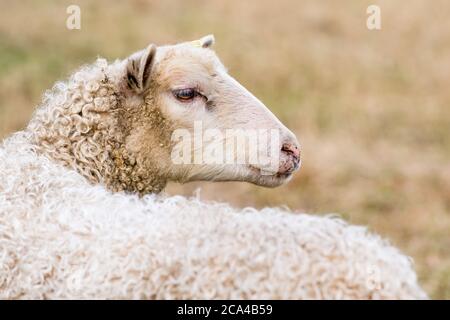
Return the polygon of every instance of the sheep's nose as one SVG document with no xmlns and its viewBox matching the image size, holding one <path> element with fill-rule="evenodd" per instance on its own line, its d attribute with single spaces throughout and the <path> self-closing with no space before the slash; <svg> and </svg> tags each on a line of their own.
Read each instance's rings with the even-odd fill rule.
<svg viewBox="0 0 450 320">
<path fill-rule="evenodd" d="M 293 156 L 295 159 L 299 160 L 300 158 L 300 150 L 298 146 L 296 144 L 292 143 L 284 143 L 282 146 L 281 150 L 289 155 Z"/>
<path fill-rule="evenodd" d="M 282 153 L 286 156 L 285 158 L 280 165 L 278 173 L 281 174 L 290 174 L 299 168 L 300 164 L 300 149 L 297 144 L 293 143 L 284 143 L 281 149 Z"/>
</svg>

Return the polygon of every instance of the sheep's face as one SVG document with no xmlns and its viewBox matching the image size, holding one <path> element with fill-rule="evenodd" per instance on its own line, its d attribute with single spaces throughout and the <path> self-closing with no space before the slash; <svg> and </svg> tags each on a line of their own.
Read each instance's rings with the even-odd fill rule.
<svg viewBox="0 0 450 320">
<path fill-rule="evenodd" d="M 138 164 L 149 167 L 148 170 L 156 170 L 171 180 L 183 182 L 199 180 L 220 181 L 247 181 L 261 186 L 274 187 L 286 182 L 300 166 L 300 149 L 294 134 L 285 127 L 260 101 L 228 74 L 226 70 L 214 52 L 210 48 L 213 43 L 213 36 L 208 36 L 196 41 L 170 46 L 157 47 L 152 45 L 146 49 L 131 56 L 126 62 L 126 74 L 123 79 L 126 96 L 125 102 L 128 112 L 134 113 L 132 128 L 125 139 L 128 152 L 135 153 Z"/>
</svg>

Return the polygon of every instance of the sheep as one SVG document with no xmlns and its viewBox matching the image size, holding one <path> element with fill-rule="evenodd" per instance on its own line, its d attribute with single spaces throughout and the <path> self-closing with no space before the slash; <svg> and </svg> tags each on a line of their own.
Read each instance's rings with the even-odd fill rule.
<svg viewBox="0 0 450 320">
<path fill-rule="evenodd" d="M 428 297 L 420 287 L 410 259 L 377 235 L 371 234 L 363 227 L 349 225 L 336 216 L 317 216 L 291 212 L 277 208 L 235 208 L 225 203 L 205 202 L 196 197 L 169 196 L 161 192 L 168 180 L 183 182 L 198 180 L 223 181 L 244 181 L 267 187 L 275 187 L 288 181 L 300 165 L 300 147 L 294 135 L 257 99 L 231 77 L 212 50 L 213 38 L 208 36 L 196 41 L 167 46 L 151 46 L 126 58 L 110 64 L 100 57 L 94 64 L 82 67 L 66 82 L 59 82 L 45 94 L 42 105 L 38 107 L 26 129 L 3 140 L 0 151 L 0 298 L 5 299 L 125 299 L 420 299 Z M 173 152 L 177 146 L 185 150 L 196 149 L 185 141 L 174 141 L 172 134 L 178 130 L 193 133 L 193 122 L 199 118 L 207 128 L 270 128 L 279 132 L 280 144 L 272 148 L 266 144 L 255 146 L 258 155 L 268 148 L 279 161 L 270 169 L 250 162 L 230 164 L 206 163 L 173 163 Z"/>
</svg>

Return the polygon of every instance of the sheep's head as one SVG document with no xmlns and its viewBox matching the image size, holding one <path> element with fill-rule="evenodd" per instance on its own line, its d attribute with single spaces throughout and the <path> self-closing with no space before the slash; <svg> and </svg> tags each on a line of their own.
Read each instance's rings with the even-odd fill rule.
<svg viewBox="0 0 450 320">
<path fill-rule="evenodd" d="M 260 101 L 229 75 L 211 47 L 214 41 L 213 36 L 207 36 L 199 40 L 171 46 L 158 47 L 151 45 L 146 49 L 136 53 L 126 60 L 123 79 L 123 87 L 127 97 L 125 101 L 127 112 L 137 112 L 126 138 L 126 147 L 129 151 L 138 155 L 142 163 L 148 162 L 152 171 L 155 167 L 170 180 L 184 182 L 198 180 L 225 181 L 245 181 L 264 186 L 272 187 L 280 185 L 289 179 L 300 164 L 300 153 L 298 143 L 295 137 Z M 143 116 L 140 109 L 144 105 L 150 109 L 150 117 Z"/>
<path fill-rule="evenodd" d="M 213 36 L 207 36 L 199 40 L 168 46 L 151 45 L 123 60 L 109 65 L 103 60 L 99 66 L 77 72 L 58 96 L 69 99 L 61 104 L 55 92 L 47 98 L 46 107 L 38 111 L 29 128 L 36 133 L 38 144 L 45 149 L 46 153 L 74 168 L 95 183 L 105 183 L 110 189 L 141 193 L 159 192 L 169 180 L 183 182 L 199 180 L 220 181 L 244 181 L 267 187 L 275 187 L 289 180 L 300 164 L 300 151 L 296 138 L 260 101 L 229 75 L 211 47 L 214 41 Z"/>
</svg>

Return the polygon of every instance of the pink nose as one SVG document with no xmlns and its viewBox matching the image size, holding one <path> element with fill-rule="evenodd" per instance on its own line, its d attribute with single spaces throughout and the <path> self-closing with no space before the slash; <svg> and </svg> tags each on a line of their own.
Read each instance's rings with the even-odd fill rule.
<svg viewBox="0 0 450 320">
<path fill-rule="evenodd" d="M 293 156 L 294 158 L 299 159 L 300 157 L 300 150 L 297 145 L 296 145 L 292 143 L 284 143 L 281 149 L 284 152 Z"/>
<path fill-rule="evenodd" d="M 282 146 L 281 150 L 286 156 L 287 154 L 287 159 L 283 161 L 281 165 L 280 166 L 278 173 L 283 174 L 290 174 L 295 171 L 299 167 L 300 161 L 300 150 L 298 146 L 296 144 L 292 143 L 284 143 Z"/>
</svg>

